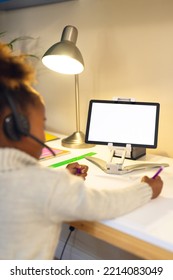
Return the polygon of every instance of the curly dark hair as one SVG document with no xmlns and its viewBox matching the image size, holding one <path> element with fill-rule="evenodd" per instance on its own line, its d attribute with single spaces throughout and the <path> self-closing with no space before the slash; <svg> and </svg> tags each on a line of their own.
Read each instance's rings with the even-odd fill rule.
<svg viewBox="0 0 173 280">
<path fill-rule="evenodd" d="M 7 91 L 11 96 L 13 100 L 14 100 L 16 104 L 21 110 L 25 110 L 28 104 L 35 104 L 40 98 L 38 94 L 33 90 L 32 85 L 35 80 L 35 72 L 33 67 L 28 61 L 24 55 L 17 55 L 19 56 L 14 55 L 12 51 L 6 44 L 0 43 L 0 112 L 4 111 L 4 108 L 8 106 L 8 102 L 6 97 Z"/>
</svg>

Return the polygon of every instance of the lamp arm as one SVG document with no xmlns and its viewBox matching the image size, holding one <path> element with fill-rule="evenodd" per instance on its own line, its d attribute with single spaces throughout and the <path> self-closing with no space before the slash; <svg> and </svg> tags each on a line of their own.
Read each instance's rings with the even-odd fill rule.
<svg viewBox="0 0 173 280">
<path fill-rule="evenodd" d="M 75 74 L 75 103 L 76 121 L 76 131 L 71 135 L 66 138 L 62 139 L 62 146 L 64 146 L 70 148 L 87 148 L 95 146 L 92 144 L 86 144 L 85 141 L 85 136 L 83 132 L 81 131 L 80 130 L 80 110 L 79 93 L 79 78 L 78 74 Z"/>
<path fill-rule="evenodd" d="M 75 101 L 76 117 L 76 131 L 79 132 L 80 130 L 80 109 L 79 94 L 79 75 L 77 74 L 75 74 Z"/>
</svg>

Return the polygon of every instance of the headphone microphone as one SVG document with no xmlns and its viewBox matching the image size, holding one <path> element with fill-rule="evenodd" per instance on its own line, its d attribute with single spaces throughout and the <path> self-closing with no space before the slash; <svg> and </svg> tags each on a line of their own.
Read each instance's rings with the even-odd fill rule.
<svg viewBox="0 0 173 280">
<path fill-rule="evenodd" d="M 19 141 L 21 138 L 21 136 L 24 136 L 32 138 L 35 141 L 41 145 L 46 148 L 51 152 L 53 156 L 55 156 L 55 152 L 48 146 L 42 141 L 35 136 L 30 133 L 30 125 L 28 120 L 27 117 L 17 111 L 16 107 L 8 91 L 7 93 L 6 91 L 5 95 L 10 107 L 13 113 L 5 117 L 3 124 L 3 127 L 5 135 L 10 139 L 15 141 Z"/>
<path fill-rule="evenodd" d="M 41 145 L 46 148 L 51 152 L 53 156 L 56 156 L 55 152 L 47 145 L 42 141 L 33 135 L 29 133 L 27 136 L 31 138 L 37 142 Z"/>
</svg>

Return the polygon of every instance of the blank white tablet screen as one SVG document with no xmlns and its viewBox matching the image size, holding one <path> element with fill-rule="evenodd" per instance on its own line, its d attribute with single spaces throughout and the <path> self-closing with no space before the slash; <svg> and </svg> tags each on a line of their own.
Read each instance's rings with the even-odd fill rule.
<svg viewBox="0 0 173 280">
<path fill-rule="evenodd" d="M 91 107 L 90 112 L 87 135 L 87 142 L 100 142 L 120 144 L 128 144 L 146 146 L 156 146 L 156 136 L 158 125 L 158 113 L 157 111 L 158 107 L 158 103 L 148 105 L 143 103 L 125 104 L 101 102 L 93 102 Z"/>
</svg>

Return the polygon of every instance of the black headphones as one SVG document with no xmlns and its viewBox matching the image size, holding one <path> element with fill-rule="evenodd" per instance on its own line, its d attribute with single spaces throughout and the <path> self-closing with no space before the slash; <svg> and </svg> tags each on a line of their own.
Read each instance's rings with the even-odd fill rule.
<svg viewBox="0 0 173 280">
<path fill-rule="evenodd" d="M 15 141 L 19 141 L 23 135 L 31 138 L 40 144 L 45 147 L 55 156 L 55 154 L 53 150 L 43 142 L 39 139 L 30 133 L 30 126 L 29 121 L 26 116 L 18 112 L 17 111 L 15 104 L 11 96 L 8 91 L 5 94 L 5 96 L 8 102 L 9 106 L 12 111 L 12 113 L 5 117 L 4 121 L 3 122 L 3 129 L 6 136 L 11 140 Z"/>
</svg>

